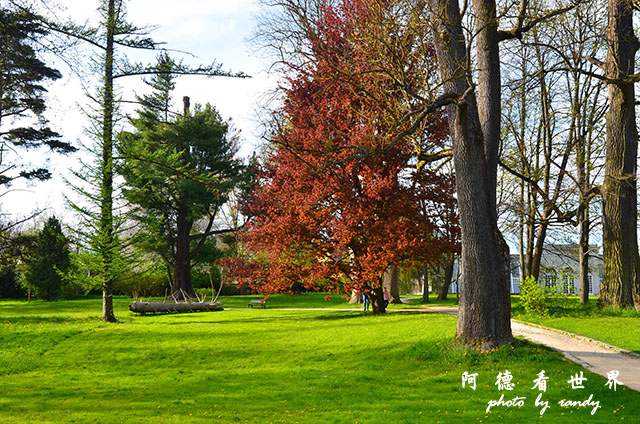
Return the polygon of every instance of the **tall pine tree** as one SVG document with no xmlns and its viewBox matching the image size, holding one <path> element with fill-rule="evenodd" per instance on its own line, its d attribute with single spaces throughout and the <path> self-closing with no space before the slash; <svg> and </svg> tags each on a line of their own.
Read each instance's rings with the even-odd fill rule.
<svg viewBox="0 0 640 424">
<path fill-rule="evenodd" d="M 126 182 L 124 195 L 134 207 L 130 215 L 136 222 L 139 230 L 136 239 L 139 246 L 160 256 L 167 266 L 176 298 L 194 297 L 190 271 L 194 263 L 215 258 L 215 243 L 210 236 L 227 232 L 227 229 L 215 229 L 216 220 L 231 191 L 243 176 L 243 168 L 235 156 L 237 139 L 212 105 L 197 106 L 191 111 L 186 97 L 182 116 L 169 111 L 174 83 L 172 74 L 175 64 L 166 53 L 159 56 L 156 72 L 148 83 L 153 93 L 138 99 L 142 106 L 136 118 L 130 120 L 136 131 L 121 133 L 119 137 L 120 154 L 123 159 L 121 170 Z"/>
</svg>

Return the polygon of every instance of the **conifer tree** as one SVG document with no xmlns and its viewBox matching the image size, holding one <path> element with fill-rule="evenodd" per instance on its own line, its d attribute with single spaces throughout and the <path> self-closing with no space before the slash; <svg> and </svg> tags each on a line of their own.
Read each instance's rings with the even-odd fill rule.
<svg viewBox="0 0 640 424">
<path fill-rule="evenodd" d="M 123 193 L 134 209 L 128 214 L 136 222 L 138 230 L 136 241 L 139 246 L 160 256 L 167 266 L 176 298 L 194 297 L 190 274 L 191 264 L 204 260 L 212 261 L 216 256 L 215 245 L 210 236 L 229 231 L 214 229 L 216 219 L 229 194 L 242 177 L 243 169 L 239 160 L 235 159 L 237 138 L 213 107 L 196 105 L 192 112 L 189 108 L 189 100 L 186 96 L 182 115 L 171 113 L 169 109 L 174 82 L 172 72 L 176 64 L 166 53 L 159 56 L 156 72 L 148 83 L 153 93 L 138 99 L 142 106 L 136 118 L 130 120 L 136 131 L 120 133 L 119 148 L 123 162 L 120 171 L 127 183 Z"/>
<path fill-rule="evenodd" d="M 43 113 L 46 109 L 46 93 L 45 82 L 59 79 L 61 75 L 59 71 L 49 66 L 39 58 L 34 39 L 47 36 L 48 32 L 39 22 L 39 17 L 26 9 L 13 10 L 3 7 L 0 12 L 0 184 L 7 184 L 18 178 L 46 180 L 52 176 L 47 168 L 25 169 L 22 164 L 6 160 L 7 151 L 17 148 L 34 148 L 45 146 L 57 152 L 68 153 L 76 150 L 73 146 L 61 140 L 61 136 L 49 127 Z"/>
</svg>

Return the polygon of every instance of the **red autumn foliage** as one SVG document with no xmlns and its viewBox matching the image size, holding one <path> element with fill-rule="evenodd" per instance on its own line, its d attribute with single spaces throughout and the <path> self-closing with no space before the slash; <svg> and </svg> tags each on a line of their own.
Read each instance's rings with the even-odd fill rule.
<svg viewBox="0 0 640 424">
<path fill-rule="evenodd" d="M 289 79 L 285 102 L 280 112 L 282 126 L 258 173 L 260 183 L 244 204 L 244 213 L 252 218 L 240 237 L 248 253 L 244 258 L 227 259 L 222 262 L 228 278 L 250 286 L 264 294 L 289 291 L 296 282 L 312 290 L 321 286 L 326 290 L 348 293 L 352 290 L 368 292 L 380 287 L 382 273 L 390 265 L 411 265 L 438 261 L 443 254 L 457 249 L 458 234 L 453 177 L 425 168 L 417 172 L 415 164 L 416 140 L 397 136 L 412 123 L 399 121 L 393 113 L 404 109 L 409 114 L 414 107 L 404 94 L 406 89 L 385 72 L 367 72 L 373 60 L 371 44 L 361 34 L 381 10 L 368 6 L 377 3 L 360 0 L 343 0 L 339 6 L 325 8 L 319 20 L 308 26 L 316 31 L 310 38 L 314 58 L 313 65 L 297 71 Z M 426 119 L 419 142 L 421 151 L 442 147 L 447 138 L 447 127 L 443 114 L 436 113 Z M 396 38 L 399 48 L 411 49 L 411 39 Z M 424 79 L 417 73 L 411 80 L 417 90 Z M 407 55 L 404 70 L 418 68 Z"/>
</svg>

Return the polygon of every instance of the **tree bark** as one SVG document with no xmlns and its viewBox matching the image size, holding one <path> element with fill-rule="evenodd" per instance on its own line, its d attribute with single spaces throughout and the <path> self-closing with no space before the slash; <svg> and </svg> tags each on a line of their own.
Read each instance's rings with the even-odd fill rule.
<svg viewBox="0 0 640 424">
<path fill-rule="evenodd" d="M 423 283 L 422 302 L 424 303 L 428 303 L 430 302 L 429 295 L 429 266 L 425 264 L 421 268 L 423 279 Z"/>
<path fill-rule="evenodd" d="M 496 193 L 497 158 L 500 130 L 500 64 L 498 54 L 498 42 L 494 1 L 486 0 L 473 0 L 477 20 L 478 104 L 474 90 L 470 89 L 471 72 L 460 65 L 468 62 L 459 6 L 457 0 L 428 0 L 431 7 L 434 37 L 439 68 L 445 91 L 461 96 L 458 103 L 447 107 L 453 148 L 461 231 L 463 268 L 457 331 L 457 339 L 481 350 L 488 350 L 496 346 L 513 341 L 510 323 L 510 309 L 508 247 L 498 229 L 495 203 Z"/>
<path fill-rule="evenodd" d="M 111 293 L 103 289 L 103 314 L 102 319 L 104 322 L 108 322 L 112 323 L 117 321 L 114 313 L 113 306 L 113 299 Z"/>
<path fill-rule="evenodd" d="M 387 269 L 384 274 L 384 286 L 389 293 L 390 299 L 389 303 L 398 304 L 402 304 L 400 298 L 399 275 L 399 271 L 396 265 L 390 265 Z"/>
<path fill-rule="evenodd" d="M 444 270 L 444 274 L 442 284 L 446 286 L 446 287 L 450 287 L 452 280 L 453 276 L 454 262 L 454 257 L 452 254 L 449 260 L 445 265 Z"/>
<path fill-rule="evenodd" d="M 386 306 L 384 298 L 383 287 L 381 283 L 379 286 L 372 289 L 366 294 L 369 298 L 373 314 L 377 315 L 386 313 Z"/>
<path fill-rule="evenodd" d="M 193 219 L 189 216 L 189 212 L 186 206 L 186 202 L 183 195 L 177 202 L 175 262 L 174 265 L 174 276 L 175 280 L 174 297 L 179 300 L 187 300 L 195 297 L 195 293 L 192 286 L 191 277 L 191 246 L 190 237 L 193 224 Z M 188 96 L 183 96 L 183 116 L 189 116 L 190 99 Z M 179 145 L 182 152 L 182 158 L 186 164 L 189 160 L 189 150 L 187 145 Z"/>
<path fill-rule="evenodd" d="M 221 302 L 206 303 L 204 302 L 164 303 L 142 302 L 131 302 L 129 305 L 129 311 L 136 313 L 176 313 L 189 312 L 212 311 L 219 311 L 223 310 Z"/>
<path fill-rule="evenodd" d="M 578 252 L 579 256 L 580 278 L 580 303 L 584 305 L 589 304 L 589 287 L 588 283 L 589 279 L 589 220 L 588 207 L 579 213 L 579 217 L 580 235 Z"/>
<path fill-rule="evenodd" d="M 109 0 L 107 6 L 106 40 L 104 71 L 102 146 L 102 161 L 101 166 L 102 176 L 101 181 L 100 204 L 101 209 L 99 235 L 99 246 L 102 262 L 103 322 L 115 322 L 116 318 L 113 310 L 112 291 L 114 272 L 113 268 L 114 254 L 113 201 L 113 123 L 114 103 L 113 82 L 114 42 L 116 22 L 115 11 L 115 0 Z"/>
<path fill-rule="evenodd" d="M 608 83 L 609 101 L 609 109 L 606 116 L 607 137 L 606 142 L 606 157 L 604 183 L 602 188 L 603 202 L 603 257 L 604 263 L 603 280 L 597 305 L 616 308 L 635 307 L 640 310 L 639 279 L 640 274 L 637 235 L 637 197 L 636 186 L 638 135 L 636 124 L 634 83 L 620 80 L 634 73 L 635 57 L 638 41 L 634 34 L 633 21 L 633 2 L 629 0 L 609 0 L 607 39 L 609 43 L 606 67 L 606 76 L 615 82 Z"/>
<path fill-rule="evenodd" d="M 447 300 L 448 294 L 449 294 L 450 284 L 445 284 L 444 280 L 440 283 L 437 300 Z"/>
<path fill-rule="evenodd" d="M 193 289 L 191 280 L 190 239 L 191 230 L 193 223 L 189 218 L 185 207 L 181 203 L 178 207 L 177 220 L 176 253 L 175 257 L 174 272 L 175 283 L 174 292 L 174 298 L 181 300 L 187 300 L 195 297 L 195 293 Z"/>
</svg>

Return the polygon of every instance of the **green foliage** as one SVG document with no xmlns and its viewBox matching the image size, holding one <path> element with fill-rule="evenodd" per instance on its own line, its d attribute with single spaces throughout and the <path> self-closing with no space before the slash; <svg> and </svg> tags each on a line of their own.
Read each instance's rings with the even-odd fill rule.
<svg viewBox="0 0 640 424">
<path fill-rule="evenodd" d="M 6 298 L 15 299 L 27 297 L 27 292 L 20 283 L 20 276 L 15 267 L 4 267 L 0 268 L 0 298 Z"/>
<path fill-rule="evenodd" d="M 529 276 L 525 278 L 525 280 L 520 282 L 520 302 L 527 312 L 542 315 L 546 313 L 547 292 L 546 288 L 540 285 L 539 285 L 534 276 Z"/>
<path fill-rule="evenodd" d="M 571 302 L 569 295 L 564 294 L 565 284 L 563 282 L 562 276 L 550 287 L 543 286 L 537 282 L 533 276 L 528 276 L 520 285 L 521 294 L 520 295 L 520 303 L 524 308 L 527 313 L 531 313 L 543 316 L 549 313 L 550 309 L 557 308 L 562 311 L 569 306 Z"/>
<path fill-rule="evenodd" d="M 23 259 L 25 267 L 23 275 L 24 285 L 32 289 L 36 296 L 46 300 L 52 300 L 60 296 L 63 288 L 63 274 L 70 268 L 70 254 L 69 241 L 62 231 L 61 223 L 54 217 L 50 217 L 41 231 L 36 234 L 28 252 Z"/>
<path fill-rule="evenodd" d="M 128 216 L 136 222 L 139 230 L 134 239 L 136 246 L 146 252 L 153 252 L 174 268 L 180 265 L 178 259 L 179 253 L 188 250 L 189 261 L 195 263 L 211 263 L 221 255 L 214 240 L 210 237 L 214 222 L 231 192 L 244 176 L 244 168 L 235 157 L 237 149 L 237 137 L 212 105 L 196 105 L 191 112 L 186 107 L 181 116 L 169 111 L 171 94 L 174 84 L 171 73 L 176 65 L 167 54 L 159 55 L 156 73 L 147 84 L 153 89 L 151 94 L 139 98 L 142 107 L 131 121 L 136 131 L 119 133 L 119 151 L 123 160 L 119 170 L 126 183 L 123 194 L 134 207 Z"/>
<path fill-rule="evenodd" d="M 0 173 L 0 184 L 7 184 L 18 178 L 45 180 L 51 177 L 50 171 L 44 168 L 26 169 L 16 173 L 9 172 L 23 167 L 18 158 L 11 164 L 5 163 L 7 155 L 11 155 L 15 147 L 26 148 L 35 148 L 44 146 L 61 153 L 67 153 L 77 150 L 68 143 L 61 140 L 61 136 L 50 128 L 42 115 L 46 108 L 45 100 L 46 90 L 44 82 L 59 79 L 62 75 L 56 70 L 46 65 L 38 56 L 38 50 L 41 46 L 36 40 L 46 36 L 48 32 L 40 21 L 40 17 L 23 8 L 10 9 L 4 4 L 0 11 L 0 125 L 0 143 L 3 153 L 0 157 L 0 163 L 3 167 Z M 16 123 L 27 126 L 15 126 Z"/>
<path fill-rule="evenodd" d="M 216 290 L 220 287 L 221 276 L 219 268 L 216 266 L 204 267 L 205 266 L 192 267 L 191 272 L 192 283 L 194 288 L 198 288 L 211 289 L 211 283 L 213 280 L 214 287 Z"/>
<path fill-rule="evenodd" d="M 114 290 L 122 293 L 132 298 L 148 297 L 155 296 L 164 296 L 166 291 L 169 287 L 166 271 L 158 270 L 157 269 L 132 276 L 132 278 L 124 279 L 115 282 L 114 286 Z"/>
</svg>

